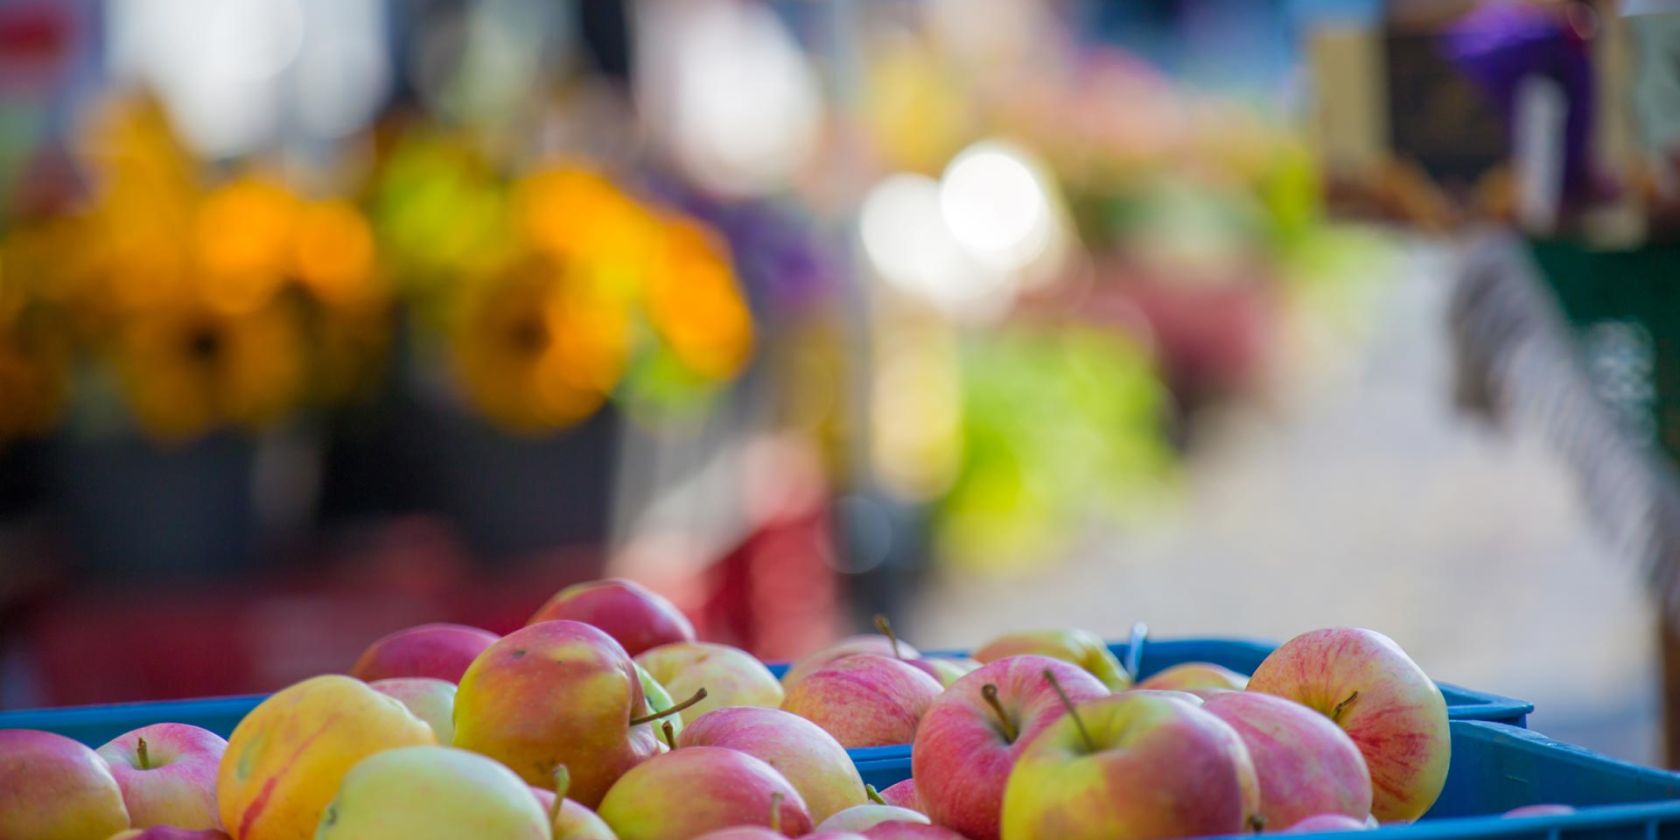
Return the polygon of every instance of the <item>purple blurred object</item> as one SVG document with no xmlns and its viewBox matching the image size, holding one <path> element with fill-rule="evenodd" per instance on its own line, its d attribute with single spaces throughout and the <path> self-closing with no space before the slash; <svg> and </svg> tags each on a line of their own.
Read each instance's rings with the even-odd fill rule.
<svg viewBox="0 0 1680 840">
<path fill-rule="evenodd" d="M 1552 79 L 1561 86 L 1569 104 L 1565 126 L 1563 190 L 1566 201 L 1588 196 L 1594 183 L 1587 146 L 1594 110 L 1593 71 L 1588 40 L 1568 14 L 1516 2 L 1492 2 L 1483 4 L 1455 23 L 1443 37 L 1442 54 L 1478 85 L 1498 111 L 1510 131 L 1515 131 L 1514 113 L 1519 85 L 1527 77 L 1537 75 Z"/>
<path fill-rule="evenodd" d="M 777 313 L 797 313 L 813 307 L 831 295 L 837 275 L 836 263 L 822 232 L 807 213 L 793 206 L 766 199 L 723 201 L 704 194 L 674 179 L 654 178 L 645 184 L 652 197 L 715 226 L 728 241 L 736 269 L 748 297 L 755 305 Z"/>
</svg>

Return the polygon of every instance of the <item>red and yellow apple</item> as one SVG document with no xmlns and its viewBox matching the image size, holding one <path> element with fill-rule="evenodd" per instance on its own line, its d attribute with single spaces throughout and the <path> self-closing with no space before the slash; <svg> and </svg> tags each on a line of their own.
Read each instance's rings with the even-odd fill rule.
<svg viewBox="0 0 1680 840">
<path fill-rule="evenodd" d="M 784 690 L 789 691 L 807 675 L 837 660 L 860 654 L 871 654 L 895 658 L 915 659 L 920 655 L 915 648 L 902 641 L 896 641 L 880 634 L 864 634 L 846 638 L 799 658 L 792 663 L 781 679 Z"/>
<path fill-rule="evenodd" d="M 745 651 L 725 645 L 703 642 L 676 642 L 655 647 L 636 656 L 635 660 L 674 697 L 687 698 L 703 687 L 708 695 L 703 701 L 681 712 L 682 721 L 686 724 L 714 709 L 736 706 L 780 707 L 784 696 L 781 684 L 763 663 Z"/>
<path fill-rule="evenodd" d="M 448 746 L 453 740 L 453 722 L 454 700 L 458 688 L 454 682 L 425 677 L 400 677 L 379 680 L 368 683 L 373 689 L 397 700 L 432 728 L 439 744 Z"/>
<path fill-rule="evenodd" d="M 324 675 L 299 682 L 268 697 L 248 714 L 232 732 L 218 770 L 217 793 L 222 826 L 237 840 L 273 840 L 311 836 L 348 770 L 368 756 L 398 747 L 436 744 L 433 730 L 396 700 L 376 692 L 358 679 L 340 675 Z"/>
<path fill-rule="evenodd" d="M 520 778 L 498 762 L 478 754 L 447 746 L 412 746 L 386 750 L 363 759 L 345 775 L 334 799 L 321 815 L 314 840 L 460 840 L 469 836 L 510 840 L 550 840 L 551 821 Z"/>
<path fill-rule="evenodd" d="M 1268 827 L 1292 826 L 1312 816 L 1335 813 L 1362 821 L 1372 808 L 1372 786 L 1364 759 L 1353 739 L 1322 714 L 1289 700 L 1257 692 L 1229 691 L 1208 698 L 1201 707 L 1230 725 L 1241 737 L 1253 762 L 1260 789 L 1260 815 Z"/>
<path fill-rule="evenodd" d="M 1137 688 L 1144 689 L 1173 690 L 1189 692 L 1221 690 L 1243 690 L 1249 681 L 1246 676 L 1217 664 L 1202 662 L 1186 662 L 1167 668 L 1138 683 Z"/>
<path fill-rule="evenodd" d="M 1072 663 L 1037 655 L 1019 655 L 996 660 L 960 678 L 931 704 L 917 731 L 912 752 L 912 771 L 923 810 L 933 821 L 977 840 L 994 840 L 1000 832 L 999 816 L 1007 780 L 1018 756 L 1031 739 L 1066 713 L 1066 708 L 1045 672 L 1053 673 L 1059 686 L 1075 704 L 1110 695 L 1108 688 L 1095 677 Z"/>
<path fill-rule="evenodd" d="M 817 831 L 841 831 L 862 832 L 880 823 L 897 821 L 927 824 L 932 822 L 925 814 L 909 809 L 891 805 L 867 803 L 850 807 L 837 812 L 817 824 Z"/>
<path fill-rule="evenodd" d="M 999 636 L 972 653 L 972 658 L 983 664 L 1011 656 L 1029 654 L 1045 656 L 1072 663 L 1084 669 L 1101 681 L 1112 691 L 1122 691 L 1131 687 L 1132 680 L 1113 653 L 1100 637 L 1087 631 L 1070 628 L 1057 629 L 1018 631 Z"/>
<path fill-rule="evenodd" d="M 1028 840 L 1053 837 L 1068 840 L 1127 840 L 1245 833 L 1259 804 L 1253 766 L 1239 735 L 1221 720 L 1197 707 L 1172 698 L 1142 693 L 1124 693 L 1082 703 L 1033 738 L 1021 753 L 1007 782 L 1002 812 L 1002 840 Z"/>
<path fill-rule="evenodd" d="M 40 730 L 0 730 L 0 837 L 39 840 L 83 840 L 87 838 L 102 838 L 131 826 L 120 788 L 105 762 L 94 750 L 69 738 Z"/>
<path fill-rule="evenodd" d="M 687 617 L 666 598 L 632 581 L 614 578 L 580 583 L 563 589 L 537 610 L 527 624 L 560 619 L 577 621 L 593 625 L 617 640 L 629 655 L 634 656 L 659 645 L 695 640 L 694 630 Z"/>
<path fill-rule="evenodd" d="M 553 786 L 556 770 L 564 764 L 570 771 L 570 796 L 588 807 L 596 805 L 620 775 L 661 750 L 656 735 L 644 719 L 649 711 L 636 667 L 619 643 L 596 627 L 576 621 L 560 620 L 531 624 L 497 641 L 474 661 L 462 678 L 455 698 L 455 745 L 500 760 L 532 786 Z"/>
<path fill-rule="evenodd" d="M 106 761 L 122 793 L 132 827 L 169 826 L 184 829 L 222 829 L 217 803 L 216 783 L 219 765 L 228 743 L 221 737 L 200 727 L 177 723 L 157 723 L 130 731 L 101 746 L 96 752 Z"/>
<path fill-rule="evenodd" d="M 455 683 L 473 660 L 498 638 L 495 633 L 469 626 L 446 623 L 431 623 L 405 629 L 388 635 L 376 641 L 365 650 L 351 668 L 350 675 L 369 682 L 398 677 L 428 677 Z"/>
<path fill-rule="evenodd" d="M 1392 639 L 1374 631 L 1355 628 L 1328 628 L 1305 633 L 1281 645 L 1261 663 L 1249 680 L 1248 690 L 1287 698 L 1320 712 L 1346 731 L 1365 758 L 1373 789 L 1372 814 L 1381 822 L 1411 822 L 1428 811 L 1443 789 L 1450 760 L 1451 743 L 1446 704 L 1438 687 Z"/>
<path fill-rule="evenodd" d="M 913 741 L 919 719 L 943 689 L 936 679 L 898 659 L 870 654 L 858 654 L 834 660 L 812 671 L 789 688 L 782 707 L 819 725 L 847 748 L 901 744 Z"/>
<path fill-rule="evenodd" d="M 730 707 L 709 712 L 685 727 L 678 740 L 679 747 L 708 746 L 736 749 L 764 761 L 784 776 L 801 795 L 813 820 L 820 822 L 838 811 L 867 802 L 865 787 L 859 772 L 843 746 L 831 735 L 812 722 L 786 711 L 753 707 Z"/>
<path fill-rule="evenodd" d="M 628 771 L 610 788 L 597 813 L 621 840 L 685 840 L 712 831 L 739 826 L 770 826 L 774 809 L 781 832 L 791 837 L 807 834 L 812 826 L 809 811 L 796 789 L 770 765 L 741 751 L 720 747 L 686 746 L 651 758 Z"/>
<path fill-rule="evenodd" d="M 913 777 L 891 785 L 879 792 L 879 796 L 885 804 L 899 806 L 926 814 L 926 810 L 921 800 Z"/>
</svg>

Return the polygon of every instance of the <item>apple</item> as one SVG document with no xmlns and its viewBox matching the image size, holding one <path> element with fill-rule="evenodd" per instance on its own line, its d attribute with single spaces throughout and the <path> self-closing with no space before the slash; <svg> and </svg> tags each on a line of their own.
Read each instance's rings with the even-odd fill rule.
<svg viewBox="0 0 1680 840">
<path fill-rule="evenodd" d="M 1003 840 L 1050 837 L 1074 840 L 1103 838 L 1111 840 L 1234 834 L 1245 832 L 1259 803 L 1253 767 L 1239 734 L 1217 717 L 1186 702 L 1150 694 L 1124 693 L 1081 703 L 1034 737 L 1020 754 L 1006 786 L 1002 811 Z"/>
<path fill-rule="evenodd" d="M 1248 678 L 1240 673 L 1216 664 L 1201 662 L 1186 662 L 1167 668 L 1138 683 L 1137 687 L 1141 689 L 1176 690 L 1186 692 L 1216 690 L 1242 690 L 1247 686 Z"/>
<path fill-rule="evenodd" d="M 314 838 L 318 840 L 454 840 L 467 837 L 490 837 L 508 840 L 550 840 L 551 822 L 522 780 L 508 768 L 485 756 L 453 747 L 429 745 L 393 748 L 360 760 L 344 777 L 335 798 L 322 814 Z"/>
<path fill-rule="evenodd" d="M 1188 691 L 1161 689 L 1130 688 L 1125 693 L 1165 697 L 1178 700 L 1200 707 L 1204 702 L 1203 695 Z"/>
<path fill-rule="evenodd" d="M 1104 683 L 1112 691 L 1119 692 L 1131 687 L 1132 680 L 1113 653 L 1099 636 L 1083 630 L 1066 628 L 1014 632 L 996 638 L 972 653 L 972 658 L 983 664 L 1014 655 L 1035 654 L 1070 662 L 1083 668 Z"/>
<path fill-rule="evenodd" d="M 785 692 L 790 690 L 807 675 L 840 659 L 861 654 L 872 654 L 894 658 L 915 659 L 920 655 L 917 650 L 907 643 L 879 634 L 867 634 L 848 637 L 795 660 L 780 679 Z"/>
<path fill-rule="evenodd" d="M 369 755 L 404 746 L 436 745 L 433 730 L 398 701 L 373 690 L 360 680 L 340 675 L 323 675 L 299 682 L 273 694 L 248 713 L 232 732 L 218 769 L 217 796 L 222 825 L 237 840 L 263 840 L 311 836 L 349 769 Z"/>
<path fill-rule="evenodd" d="M 893 784 L 878 793 L 884 803 L 914 810 L 925 814 L 926 810 L 921 801 L 914 777 Z"/>
<path fill-rule="evenodd" d="M 782 685 L 762 662 L 744 651 L 725 645 L 702 642 L 675 642 L 650 649 L 634 657 L 638 664 L 675 696 L 687 697 L 703 686 L 708 692 L 708 699 L 680 713 L 685 724 L 714 709 L 736 706 L 780 707 L 784 695 Z"/>
<path fill-rule="evenodd" d="M 376 641 L 365 650 L 351 668 L 350 675 L 367 682 L 400 677 L 429 677 L 454 683 L 459 681 L 466 668 L 478 655 L 498 638 L 496 634 L 478 628 L 448 623 L 431 623 L 405 629 L 388 635 Z"/>
<path fill-rule="evenodd" d="M 371 688 L 402 703 L 412 713 L 431 726 L 439 744 L 448 745 L 453 742 L 453 711 L 457 685 L 453 682 L 427 677 L 398 677 L 378 680 L 368 683 Z"/>
<path fill-rule="evenodd" d="M 1523 806 L 1504 812 L 1500 817 L 1509 818 L 1555 816 L 1569 815 L 1577 812 L 1574 807 L 1563 804 L 1548 803 Z"/>
<path fill-rule="evenodd" d="M 597 627 L 618 641 L 629 655 L 634 656 L 659 645 L 695 640 L 694 629 L 686 616 L 664 597 L 632 581 L 615 578 L 576 584 L 563 589 L 537 610 L 527 624 L 559 619 L 580 621 Z"/>
<path fill-rule="evenodd" d="M 719 829 L 750 825 L 770 825 L 774 813 L 779 830 L 794 837 L 811 831 L 811 815 L 797 790 L 775 769 L 759 759 L 738 750 L 708 746 L 687 746 L 650 758 L 626 772 L 606 794 L 597 813 L 621 840 L 682 840 Z"/>
<path fill-rule="evenodd" d="M 230 840 L 229 835 L 218 829 L 184 829 L 171 826 L 154 826 L 145 829 L 131 828 L 112 835 L 107 840 Z"/>
<path fill-rule="evenodd" d="M 996 660 L 962 677 L 932 703 L 918 728 L 912 750 L 912 770 L 923 811 L 937 824 L 952 828 L 976 840 L 992 840 L 999 835 L 999 815 L 1006 783 L 1021 751 L 1039 733 L 1067 712 L 1057 692 L 1057 686 L 1076 704 L 1110 695 L 1107 686 L 1073 663 L 1036 655 L 1019 655 Z M 1054 683 L 1044 675 L 1047 671 L 1054 675 Z"/>
<path fill-rule="evenodd" d="M 1394 641 L 1376 631 L 1354 628 L 1327 628 L 1302 634 L 1281 645 L 1258 666 L 1249 681 L 1248 690 L 1288 698 L 1324 714 L 1348 733 L 1365 758 L 1373 789 L 1372 815 L 1382 822 L 1411 822 L 1427 812 L 1443 789 L 1450 760 L 1451 746 L 1446 704 L 1438 687 Z"/>
<path fill-rule="evenodd" d="M 868 803 L 847 808 L 833 814 L 818 823 L 817 831 L 846 831 L 861 832 L 883 822 L 900 821 L 928 824 L 932 821 L 925 815 L 910 809 L 891 805 Z"/>
<path fill-rule="evenodd" d="M 939 680 L 942 685 L 948 687 L 964 675 L 980 667 L 980 663 L 967 657 L 926 656 L 915 660 L 909 660 L 912 664 L 926 671 Z"/>
<path fill-rule="evenodd" d="M 1362 754 L 1349 736 L 1327 717 L 1293 701 L 1256 692 L 1228 691 L 1206 699 L 1201 708 L 1230 725 L 1241 737 L 1253 763 L 1260 788 L 1260 814 L 1266 826 L 1293 826 L 1313 815 L 1340 814 L 1362 821 L 1372 808 L 1372 784 Z"/>
<path fill-rule="evenodd" d="M 1308 833 L 1323 832 L 1364 831 L 1370 828 L 1365 819 L 1352 817 L 1342 813 L 1326 813 L 1306 817 L 1288 826 L 1280 833 Z"/>
<path fill-rule="evenodd" d="M 528 786 L 545 812 L 550 816 L 553 840 L 617 840 L 611 830 L 591 809 L 565 796 L 569 786 L 569 771 L 563 766 L 557 770 L 553 789 Z"/>
<path fill-rule="evenodd" d="M 942 690 L 942 686 L 932 677 L 898 659 L 870 654 L 858 654 L 834 660 L 811 672 L 788 689 L 782 708 L 808 719 L 825 729 L 847 748 L 900 744 L 913 741 L 920 717 Z"/>
<path fill-rule="evenodd" d="M 969 840 L 962 835 L 950 829 L 937 825 L 899 820 L 878 823 L 861 833 L 868 840 Z"/>
<path fill-rule="evenodd" d="M 641 680 L 633 662 L 616 640 L 596 627 L 576 621 L 560 620 L 531 624 L 500 639 L 476 659 L 463 675 L 456 695 L 454 745 L 499 759 L 531 785 L 552 786 L 557 769 L 564 764 L 570 771 L 570 796 L 586 806 L 595 807 L 620 775 L 660 750 Z"/>
<path fill-rule="evenodd" d="M 97 749 L 120 787 L 132 827 L 169 826 L 184 829 L 222 829 L 216 797 L 216 782 L 219 765 L 228 743 L 221 737 L 200 727 L 177 723 L 158 723 L 127 732 Z"/>
<path fill-rule="evenodd" d="M 866 789 L 858 770 L 840 742 L 814 723 L 787 711 L 754 707 L 733 707 L 714 710 L 701 716 L 684 729 L 678 741 L 680 747 L 709 746 L 736 749 L 762 760 L 784 776 L 800 794 L 813 820 L 819 822 L 841 810 L 867 802 Z"/>
<path fill-rule="evenodd" d="M 93 750 L 70 738 L 42 731 L 13 729 L 0 731 L 0 837 L 39 840 L 81 840 L 85 838 L 104 838 L 131 825 L 120 788 L 104 760 Z"/>
</svg>

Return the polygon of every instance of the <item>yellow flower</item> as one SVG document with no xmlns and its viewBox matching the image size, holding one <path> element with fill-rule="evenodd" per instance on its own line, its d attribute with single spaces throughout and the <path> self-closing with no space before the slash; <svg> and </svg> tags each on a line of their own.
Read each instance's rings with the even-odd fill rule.
<svg viewBox="0 0 1680 840">
<path fill-rule="evenodd" d="M 468 399 L 485 415 L 512 430 L 535 433 L 575 423 L 595 411 L 621 378 L 628 353 L 630 328 L 626 306 L 573 264 L 532 256 L 484 282 L 471 286 L 453 343 L 455 374 Z"/>
<path fill-rule="evenodd" d="M 363 307 L 383 297 L 375 272 L 375 243 L 371 229 L 362 215 L 349 202 L 335 200 L 310 203 L 301 208 L 296 219 L 290 257 L 292 270 L 300 283 L 317 299 L 330 306 L 349 308 Z"/>
<path fill-rule="evenodd" d="M 709 231 L 692 221 L 678 219 L 666 223 L 658 261 L 647 282 L 645 305 L 652 327 L 687 369 L 712 380 L 726 380 L 739 372 L 749 358 L 754 337 L 750 314 L 737 286 L 725 246 Z"/>
<path fill-rule="evenodd" d="M 523 179 L 516 188 L 515 203 L 518 223 L 527 240 L 544 253 L 560 259 L 605 259 L 626 262 L 641 259 L 654 222 L 647 211 L 603 174 L 577 166 L 561 166 L 540 171 Z"/>
<path fill-rule="evenodd" d="M 129 320 L 117 335 L 117 368 L 131 408 L 143 429 L 165 441 L 187 440 L 223 425 L 257 426 L 271 420 L 295 405 L 303 386 L 302 348 L 295 323 L 280 301 L 234 314 L 196 300 L 164 306 Z"/>
<path fill-rule="evenodd" d="M 230 313 L 250 311 L 266 304 L 278 290 L 292 264 L 294 231 L 300 210 L 298 199 L 281 184 L 259 178 L 249 177 L 233 181 L 208 193 L 197 210 L 193 231 L 193 251 L 200 295 L 210 306 Z"/>
</svg>

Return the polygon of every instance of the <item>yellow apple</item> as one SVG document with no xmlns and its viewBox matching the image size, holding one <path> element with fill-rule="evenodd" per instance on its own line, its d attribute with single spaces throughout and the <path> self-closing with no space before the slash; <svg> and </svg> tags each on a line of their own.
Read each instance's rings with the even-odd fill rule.
<svg viewBox="0 0 1680 840">
<path fill-rule="evenodd" d="M 344 777 L 359 761 L 373 754 L 399 747 L 436 744 L 433 730 L 397 700 L 377 692 L 359 680 L 342 675 L 325 675 L 302 681 L 272 695 L 250 712 L 232 733 L 218 770 L 218 804 L 224 827 L 235 840 L 287 840 L 310 837 Z"/>
</svg>

